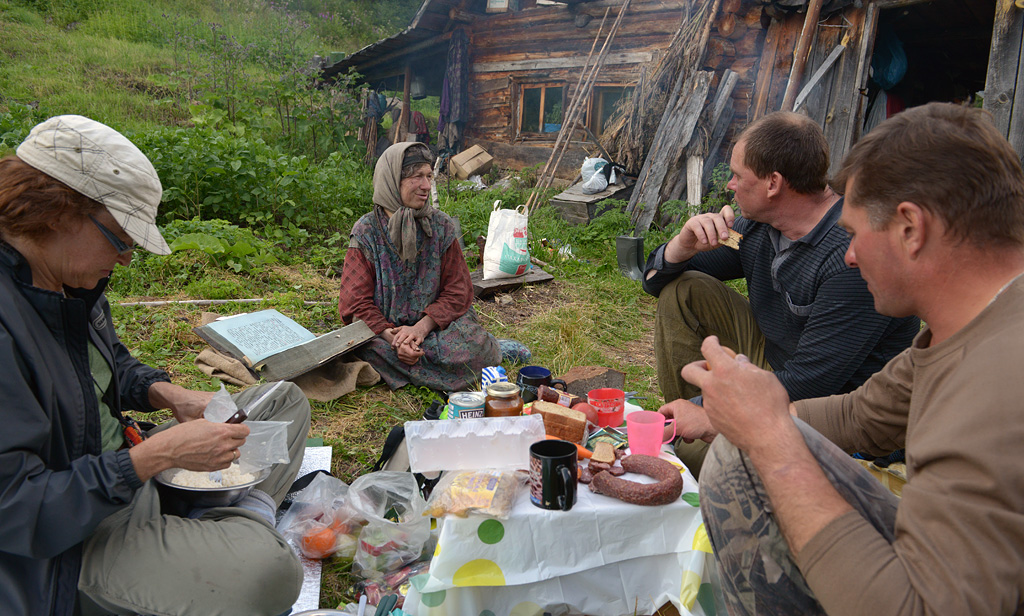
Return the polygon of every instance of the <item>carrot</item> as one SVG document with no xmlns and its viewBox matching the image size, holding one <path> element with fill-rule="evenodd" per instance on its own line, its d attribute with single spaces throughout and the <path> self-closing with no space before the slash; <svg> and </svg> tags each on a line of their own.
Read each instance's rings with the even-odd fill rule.
<svg viewBox="0 0 1024 616">
<path fill-rule="evenodd" d="M 584 458 L 588 459 L 592 457 L 593 452 L 578 444 L 575 444 L 577 448 L 578 452 L 578 458 Z M 546 435 L 546 438 L 550 440 L 564 440 L 559 437 L 550 435 Z"/>
</svg>

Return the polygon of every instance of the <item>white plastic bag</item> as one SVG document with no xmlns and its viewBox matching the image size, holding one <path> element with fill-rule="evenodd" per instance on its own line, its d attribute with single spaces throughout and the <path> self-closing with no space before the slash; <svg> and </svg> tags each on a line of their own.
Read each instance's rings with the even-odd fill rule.
<svg viewBox="0 0 1024 616">
<path fill-rule="evenodd" d="M 343 558 L 354 558 L 362 523 L 366 520 L 346 503 L 349 486 L 335 477 L 325 474 L 318 474 L 307 487 L 294 495 L 291 506 L 278 523 L 278 531 L 284 536 L 307 558 L 318 559 L 326 558 L 336 554 Z"/>
<path fill-rule="evenodd" d="M 607 163 L 605 159 L 598 157 L 593 158 L 587 157 L 581 166 L 581 182 L 586 183 L 593 177 L 595 173 L 602 169 Z"/>
<path fill-rule="evenodd" d="M 377 471 L 359 477 L 351 484 L 348 494 L 348 505 L 368 521 L 359 533 L 359 542 L 353 564 L 353 573 L 365 578 L 380 579 L 388 573 L 400 569 L 405 565 L 419 559 L 430 536 L 430 519 L 423 515 L 426 503 L 420 494 L 418 485 L 412 473 L 392 471 Z"/>
<path fill-rule="evenodd" d="M 590 179 L 583 183 L 581 187 L 581 192 L 584 194 L 594 194 L 602 191 L 606 189 L 608 185 L 608 178 L 605 177 L 603 170 L 596 171 Z"/>
<path fill-rule="evenodd" d="M 514 209 L 500 209 L 500 200 L 494 202 L 494 208 L 490 215 L 487 237 L 483 257 L 483 279 L 487 280 L 514 277 L 522 275 L 531 267 L 527 243 L 527 218 L 524 205 Z"/>
</svg>

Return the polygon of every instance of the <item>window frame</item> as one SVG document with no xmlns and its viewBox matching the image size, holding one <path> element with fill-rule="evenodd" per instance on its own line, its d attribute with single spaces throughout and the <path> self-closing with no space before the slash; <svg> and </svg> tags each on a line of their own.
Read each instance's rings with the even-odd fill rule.
<svg viewBox="0 0 1024 616">
<path fill-rule="evenodd" d="M 552 141 L 557 138 L 558 132 L 527 132 L 523 130 L 523 115 L 526 90 L 533 89 L 541 89 L 539 128 L 543 128 L 543 117 L 545 104 L 547 100 L 547 89 L 561 88 L 562 122 L 565 120 L 566 104 L 568 84 L 563 80 L 544 78 L 537 79 L 515 80 L 513 83 L 515 95 L 514 130 L 514 141 L 518 142 L 531 141 Z"/>
</svg>

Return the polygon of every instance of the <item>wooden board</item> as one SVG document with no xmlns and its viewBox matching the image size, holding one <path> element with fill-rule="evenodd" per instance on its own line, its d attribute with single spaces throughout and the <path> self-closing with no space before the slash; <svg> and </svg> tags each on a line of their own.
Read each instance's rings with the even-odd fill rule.
<svg viewBox="0 0 1024 616">
<path fill-rule="evenodd" d="M 605 189 L 599 192 L 591 194 L 586 194 L 582 192 L 582 187 L 583 183 L 579 182 L 571 186 L 561 193 L 551 198 L 551 203 L 555 204 L 556 202 L 568 204 L 573 203 L 591 204 L 604 199 L 611 198 L 627 188 L 624 184 L 618 183 L 609 186 Z"/>
<path fill-rule="evenodd" d="M 993 113 L 993 120 L 998 129 L 1007 136 L 1019 155 L 1024 155 L 1024 136 L 1021 128 L 1024 124 L 1024 95 L 1018 100 L 1015 95 L 1024 67 L 1022 60 L 1022 34 L 1024 34 L 1024 10 L 1015 8 L 1013 0 L 998 0 L 996 8 L 995 19 L 985 91 L 984 108 Z"/>
<path fill-rule="evenodd" d="M 480 298 L 487 297 L 502 292 L 509 292 L 526 284 L 547 283 L 555 277 L 535 265 L 523 276 L 512 278 L 505 278 L 490 280 L 483 280 L 483 274 L 481 269 L 473 270 L 471 274 L 475 297 Z"/>
<path fill-rule="evenodd" d="M 273 355 L 256 366 L 256 372 L 264 379 L 268 381 L 287 380 L 305 373 L 357 348 L 376 336 L 362 321 L 356 321 L 342 328 L 321 336 L 311 341 Z"/>
</svg>

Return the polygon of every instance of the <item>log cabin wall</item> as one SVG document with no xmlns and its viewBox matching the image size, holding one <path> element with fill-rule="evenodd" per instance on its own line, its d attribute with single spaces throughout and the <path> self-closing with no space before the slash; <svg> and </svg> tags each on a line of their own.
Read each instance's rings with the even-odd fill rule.
<svg viewBox="0 0 1024 616">
<path fill-rule="evenodd" d="M 479 143 L 507 167 L 522 167 L 546 162 L 557 133 L 527 134 L 519 131 L 520 97 L 523 85 L 559 84 L 564 85 L 563 112 L 572 101 L 581 72 L 608 8 L 608 17 L 594 53 L 595 60 L 623 0 L 598 0 L 576 5 L 540 6 L 520 11 L 479 17 L 471 24 L 470 41 L 469 117 L 466 127 L 466 143 Z M 635 86 L 643 71 L 657 61 L 682 23 L 693 0 L 633 0 L 609 49 L 608 55 L 595 81 L 595 86 Z M 559 176 L 571 177 L 576 174 L 586 150 L 595 152 L 596 146 L 582 139 L 578 130 L 559 170 Z"/>
</svg>

